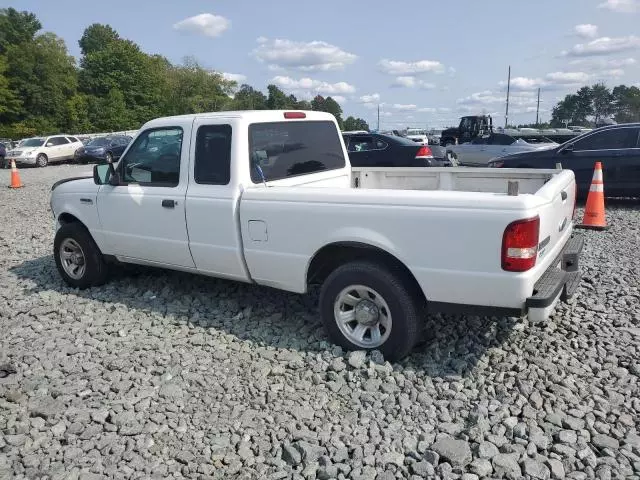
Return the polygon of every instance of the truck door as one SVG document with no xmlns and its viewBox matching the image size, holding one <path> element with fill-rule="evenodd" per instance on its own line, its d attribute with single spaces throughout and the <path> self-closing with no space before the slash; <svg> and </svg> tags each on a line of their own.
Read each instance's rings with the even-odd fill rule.
<svg viewBox="0 0 640 480">
<path fill-rule="evenodd" d="M 191 121 L 178 120 L 175 125 L 149 129 L 141 133 L 128 151 L 118 163 L 117 170 L 121 181 L 118 186 L 101 185 L 97 200 L 98 212 L 108 253 L 148 262 L 184 267 L 195 267 L 189 249 L 185 218 L 185 197 L 188 180 L 189 152 L 183 141 L 184 130 L 189 131 Z"/>
<path fill-rule="evenodd" d="M 235 158 L 248 158 L 246 139 L 233 141 L 235 131 L 246 131 L 246 127 L 234 130 L 234 125 L 226 119 L 204 119 L 194 121 L 190 148 L 192 160 L 189 171 L 189 184 L 186 201 L 186 216 L 190 248 L 197 269 L 202 272 L 229 279 L 247 281 L 249 277 L 244 262 L 242 251 L 242 243 L 238 222 L 241 191 L 238 179 L 238 170 L 243 166 L 235 164 L 232 170 L 232 151 Z"/>
</svg>

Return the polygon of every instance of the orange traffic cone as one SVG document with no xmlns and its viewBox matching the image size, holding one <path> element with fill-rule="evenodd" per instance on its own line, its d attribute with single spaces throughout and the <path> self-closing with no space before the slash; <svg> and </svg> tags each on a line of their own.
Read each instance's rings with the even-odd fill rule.
<svg viewBox="0 0 640 480">
<path fill-rule="evenodd" d="M 19 173 L 14 160 L 13 158 L 11 161 L 11 182 L 9 186 L 9 188 L 21 188 L 24 186 L 21 181 Z"/>
<path fill-rule="evenodd" d="M 600 230 L 605 230 L 608 228 L 605 216 L 604 191 L 602 168 L 601 162 L 596 162 L 592 181 L 588 195 L 582 224 L 576 226 L 576 228 Z"/>
</svg>

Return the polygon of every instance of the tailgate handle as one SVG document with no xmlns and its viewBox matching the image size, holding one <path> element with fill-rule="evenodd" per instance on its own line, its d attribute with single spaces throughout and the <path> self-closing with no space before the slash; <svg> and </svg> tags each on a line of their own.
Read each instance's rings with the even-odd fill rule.
<svg viewBox="0 0 640 480">
<path fill-rule="evenodd" d="M 566 191 L 562 191 L 561 193 L 561 197 L 563 201 L 566 201 L 568 197 L 568 195 Z"/>
</svg>

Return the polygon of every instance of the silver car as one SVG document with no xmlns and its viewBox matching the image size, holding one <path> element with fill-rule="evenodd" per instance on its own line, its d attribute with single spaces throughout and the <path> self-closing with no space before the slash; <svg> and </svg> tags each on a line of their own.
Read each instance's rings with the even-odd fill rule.
<svg viewBox="0 0 640 480">
<path fill-rule="evenodd" d="M 518 138 L 502 133 L 493 133 L 488 135 L 476 138 L 469 142 L 457 145 L 451 145 L 447 147 L 447 154 L 452 157 L 454 162 L 459 165 L 481 167 L 487 166 L 490 160 L 499 157 L 516 153 L 548 149 L 558 146 L 558 144 L 543 136 L 528 136 L 524 138 Z"/>
</svg>

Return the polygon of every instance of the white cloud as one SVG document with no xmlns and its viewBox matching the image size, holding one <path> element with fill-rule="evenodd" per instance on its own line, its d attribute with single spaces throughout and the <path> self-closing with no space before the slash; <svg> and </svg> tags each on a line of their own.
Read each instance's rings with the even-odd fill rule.
<svg viewBox="0 0 640 480">
<path fill-rule="evenodd" d="M 347 101 L 346 97 L 341 95 L 333 95 L 332 98 L 337 102 L 343 104 L 341 103 L 346 103 Z"/>
<path fill-rule="evenodd" d="M 372 104 L 376 104 L 376 106 L 379 102 L 381 97 L 378 93 L 373 93 L 375 94 L 365 95 L 361 96 L 359 99 L 360 102 L 366 104 L 370 103 Z"/>
<path fill-rule="evenodd" d="M 427 60 L 423 60 L 412 62 L 399 61 L 384 59 L 378 63 L 381 70 L 386 73 L 392 75 L 412 75 L 424 73 L 442 73 L 446 70 L 444 66 L 440 61 Z"/>
<path fill-rule="evenodd" d="M 393 104 L 392 107 L 397 110 L 404 111 L 409 111 L 416 110 L 417 106 L 413 104 Z"/>
<path fill-rule="evenodd" d="M 239 84 L 243 82 L 247 79 L 246 75 L 233 73 L 223 72 L 221 72 L 221 74 L 224 79 L 237 82 Z"/>
<path fill-rule="evenodd" d="M 570 65 L 577 66 L 590 70 L 604 70 L 610 68 L 616 69 L 635 65 L 637 62 L 634 58 L 611 59 L 607 59 L 595 58 L 597 59 L 586 58 L 576 59 L 569 62 Z"/>
<path fill-rule="evenodd" d="M 437 109 L 433 107 L 426 107 L 424 108 L 420 108 L 416 111 L 423 113 L 436 113 Z"/>
<path fill-rule="evenodd" d="M 231 22 L 224 17 L 208 13 L 204 13 L 187 18 L 174 24 L 173 27 L 176 30 L 199 34 L 210 37 L 217 37 L 221 35 L 229 28 L 230 28 Z"/>
<path fill-rule="evenodd" d="M 418 88 L 427 89 L 434 89 L 435 85 L 420 79 L 418 79 L 414 76 L 398 76 L 392 84 L 392 87 Z"/>
<path fill-rule="evenodd" d="M 355 87 L 345 82 L 330 83 L 309 78 L 296 79 L 286 76 L 276 76 L 270 81 L 274 84 L 290 92 L 302 92 L 320 94 L 333 96 L 338 95 L 353 93 L 356 91 Z"/>
<path fill-rule="evenodd" d="M 568 51 L 561 52 L 565 56 L 589 56 L 606 55 L 634 49 L 640 47 L 640 38 L 633 35 L 623 37 L 601 37 L 584 44 L 577 44 Z"/>
<path fill-rule="evenodd" d="M 565 87 L 583 85 L 591 80 L 593 75 L 582 71 L 564 72 L 559 71 L 546 74 L 544 78 L 539 78 L 517 77 L 511 79 L 511 91 L 518 92 L 520 96 L 526 95 L 530 95 L 539 88 L 551 89 Z M 502 81 L 498 84 L 506 90 L 507 81 Z"/>
<path fill-rule="evenodd" d="M 338 47 L 322 41 L 299 42 L 283 39 L 276 39 L 270 40 L 261 36 L 258 40 L 259 46 L 253 51 L 253 55 L 260 61 L 267 64 L 272 69 L 295 69 L 305 71 L 324 71 L 341 69 L 357 60 L 357 55 L 344 51 Z"/>
<path fill-rule="evenodd" d="M 598 8 L 602 8 L 607 9 L 611 11 L 622 13 L 633 13 L 640 10 L 640 2 L 637 0 L 606 0 L 606 1 L 598 5 Z"/>
<path fill-rule="evenodd" d="M 597 37 L 598 31 L 598 26 L 591 24 L 579 24 L 574 27 L 574 32 L 579 36 L 583 38 L 593 38 Z"/>
<path fill-rule="evenodd" d="M 590 79 L 590 75 L 584 72 L 553 72 L 546 75 L 547 83 L 560 85 L 583 84 L 587 83 Z"/>
</svg>

